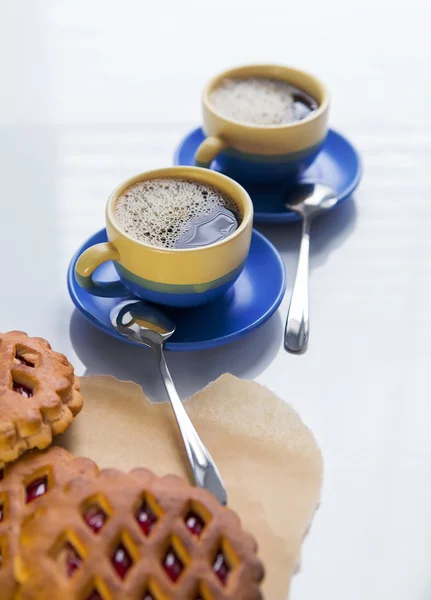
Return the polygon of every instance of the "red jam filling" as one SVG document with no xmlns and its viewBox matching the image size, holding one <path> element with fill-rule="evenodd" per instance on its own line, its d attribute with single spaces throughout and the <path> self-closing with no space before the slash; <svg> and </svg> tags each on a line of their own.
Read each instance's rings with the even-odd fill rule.
<svg viewBox="0 0 431 600">
<path fill-rule="evenodd" d="M 71 543 L 67 542 L 64 548 L 65 556 L 65 560 L 67 575 L 70 579 L 76 570 L 78 570 L 82 563 L 82 559 L 81 557 Z"/>
<path fill-rule="evenodd" d="M 106 513 L 96 504 L 88 507 L 85 511 L 84 515 L 84 519 L 88 526 L 97 534 L 102 528 L 106 521 L 107 517 Z"/>
<path fill-rule="evenodd" d="M 158 519 L 154 512 L 151 508 L 145 499 L 137 513 L 136 517 L 140 527 L 143 532 L 145 536 L 149 536 Z"/>
<path fill-rule="evenodd" d="M 22 364 L 29 367 L 34 367 L 34 364 L 31 362 L 26 360 L 24 357 L 20 356 L 16 356 L 16 359 Z"/>
<path fill-rule="evenodd" d="M 192 511 L 190 511 L 187 515 L 185 519 L 185 523 L 190 532 L 195 536 L 199 537 L 205 526 L 205 522 L 203 520 L 199 515 Z"/>
<path fill-rule="evenodd" d="M 124 545 L 121 543 L 115 551 L 111 561 L 117 573 L 121 579 L 125 578 L 127 573 L 131 567 L 133 563 L 131 558 Z"/>
<path fill-rule="evenodd" d="M 220 550 L 217 555 L 213 565 L 213 570 L 220 580 L 225 586 L 230 572 L 230 568 L 226 560 L 222 551 Z"/>
<path fill-rule="evenodd" d="M 176 582 L 180 576 L 184 568 L 184 565 L 175 552 L 172 545 L 168 550 L 163 561 L 163 566 L 166 572 L 172 581 Z"/>
<path fill-rule="evenodd" d="M 43 476 L 43 477 L 36 479 L 28 484 L 26 488 L 26 502 L 27 504 L 33 501 L 39 497 L 45 494 L 48 490 L 48 480 L 47 476 Z"/>
<path fill-rule="evenodd" d="M 13 387 L 12 389 L 16 392 L 27 398 L 29 398 L 33 396 L 33 390 L 28 387 L 20 383 L 13 381 Z"/>
<path fill-rule="evenodd" d="M 87 600 L 103 600 L 98 591 L 97 590 L 93 590 L 90 594 L 86 599 Z"/>
</svg>

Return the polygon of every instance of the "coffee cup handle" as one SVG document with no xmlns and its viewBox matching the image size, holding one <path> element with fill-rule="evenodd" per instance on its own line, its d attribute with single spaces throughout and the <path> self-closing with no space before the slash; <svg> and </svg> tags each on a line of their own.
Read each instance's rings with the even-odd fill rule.
<svg viewBox="0 0 431 600">
<path fill-rule="evenodd" d="M 217 156 L 217 155 L 228 147 L 228 144 L 222 139 L 216 136 L 210 136 L 205 139 L 200 145 L 197 150 L 195 156 L 195 166 L 207 168 L 210 168 L 212 162 Z"/>
<path fill-rule="evenodd" d="M 132 295 L 120 281 L 104 282 L 97 282 L 93 280 L 93 274 L 97 267 L 110 260 L 117 261 L 121 258 L 118 251 L 111 242 L 97 244 L 85 250 L 79 257 L 75 266 L 75 277 L 78 284 L 89 293 L 96 296 L 107 297 L 122 297 Z"/>
</svg>

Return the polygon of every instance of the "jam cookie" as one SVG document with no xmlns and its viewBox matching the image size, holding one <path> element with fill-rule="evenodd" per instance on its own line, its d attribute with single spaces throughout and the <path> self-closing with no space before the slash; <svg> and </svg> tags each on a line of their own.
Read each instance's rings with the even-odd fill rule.
<svg viewBox="0 0 431 600">
<path fill-rule="evenodd" d="M 0 464 L 13 461 L 30 448 L 44 449 L 51 444 L 53 436 L 64 432 L 71 424 L 74 416 L 78 414 L 82 407 L 83 400 L 79 390 L 79 380 L 74 374 L 73 368 L 64 355 L 54 352 L 48 342 L 40 338 L 30 338 L 24 332 L 14 331 L 0 335 Z"/>
<path fill-rule="evenodd" d="M 254 539 L 242 530 L 239 518 L 230 510 L 220 505 L 212 494 L 205 490 L 192 487 L 180 478 L 172 475 L 161 478 L 144 469 L 136 469 L 127 474 L 112 470 L 103 470 L 98 477 L 77 478 L 61 490 L 53 491 L 26 522 L 21 531 L 19 557 L 15 562 L 15 576 L 21 585 L 19 599 L 24 600 L 50 600 L 54 598 L 70 600 L 261 600 L 260 583 L 263 577 L 263 567 L 256 555 L 257 548 Z"/>
<path fill-rule="evenodd" d="M 13 600 L 15 596 L 16 586 L 13 573 L 13 562 L 16 555 L 19 535 L 22 520 L 37 508 L 42 497 L 58 486 L 64 487 L 66 483 L 72 479 L 82 475 L 89 475 L 97 472 L 96 464 L 88 459 L 78 458 L 74 459 L 68 451 L 58 447 L 51 447 L 46 452 L 31 451 L 15 463 L 0 469 L 0 596 L 2 600 Z"/>
</svg>

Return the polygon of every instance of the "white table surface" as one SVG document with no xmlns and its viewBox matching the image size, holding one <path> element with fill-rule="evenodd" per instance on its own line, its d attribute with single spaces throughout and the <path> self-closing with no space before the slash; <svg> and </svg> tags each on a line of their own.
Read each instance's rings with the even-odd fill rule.
<svg viewBox="0 0 431 600">
<path fill-rule="evenodd" d="M 333 94 L 331 125 L 351 138 L 362 154 L 365 174 L 357 194 L 313 230 L 311 268 L 311 341 L 308 353 L 297 358 L 282 350 L 282 331 L 297 260 L 299 233 L 298 226 L 259 227 L 281 250 L 288 271 L 288 292 L 279 312 L 259 330 L 233 345 L 199 353 L 169 354 L 169 363 L 183 398 L 226 371 L 264 383 L 299 411 L 322 446 L 326 467 L 323 502 L 304 546 L 302 570 L 293 583 L 291 600 L 424 600 L 431 597 L 431 400 L 427 383 L 431 366 L 431 171 L 430 0 L 325 0 L 251 2 L 247 0 L 192 1 L 0 0 L 0 208 L 0 330 L 20 329 L 48 338 L 54 347 L 70 356 L 80 374 L 106 373 L 139 382 L 154 400 L 164 396 L 151 355 L 112 340 L 88 324 L 73 308 L 66 289 L 66 267 L 76 247 L 103 224 L 104 203 L 113 187 L 133 173 L 171 164 L 175 144 L 200 121 L 200 89 L 209 76 L 233 64 L 270 61 L 296 65 L 321 75 Z"/>
</svg>

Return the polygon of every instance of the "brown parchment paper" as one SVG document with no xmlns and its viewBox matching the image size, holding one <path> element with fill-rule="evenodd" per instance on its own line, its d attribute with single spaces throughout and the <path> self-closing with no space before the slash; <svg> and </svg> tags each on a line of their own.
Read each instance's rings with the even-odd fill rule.
<svg viewBox="0 0 431 600">
<path fill-rule="evenodd" d="M 291 578 L 299 562 L 302 540 L 310 524 L 319 499 L 322 475 L 322 458 L 312 435 L 289 405 L 279 399 L 268 389 L 252 381 L 241 380 L 231 375 L 224 375 L 187 401 L 187 409 L 198 431 L 217 463 L 227 488 L 229 506 L 239 514 L 245 528 L 255 536 L 259 544 L 259 554 L 265 565 L 266 575 L 263 589 L 266 600 L 287 600 Z M 89 456 L 102 467 L 115 467 L 126 470 L 136 466 L 146 466 L 158 474 L 176 473 L 190 479 L 185 455 L 170 405 L 150 403 L 138 385 L 105 376 L 91 376 L 80 379 L 85 400 L 84 409 L 67 433 L 56 440 L 75 455 Z"/>
</svg>

